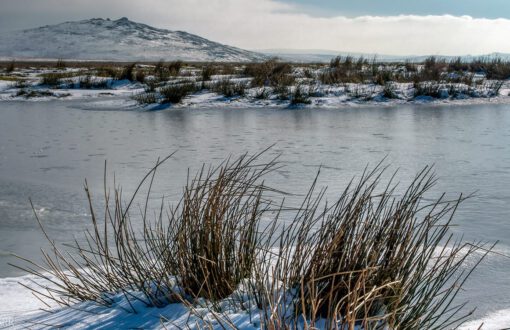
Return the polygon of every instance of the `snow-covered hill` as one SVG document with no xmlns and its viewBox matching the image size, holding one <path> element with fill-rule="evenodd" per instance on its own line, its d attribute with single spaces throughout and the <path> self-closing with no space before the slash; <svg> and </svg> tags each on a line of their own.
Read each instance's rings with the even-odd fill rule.
<svg viewBox="0 0 510 330">
<path fill-rule="evenodd" d="M 59 59 L 131 61 L 157 61 L 161 59 L 168 60 L 237 62 L 256 61 L 265 59 L 264 55 L 217 43 L 186 32 L 165 30 L 134 22 L 126 18 L 115 20 L 97 18 L 93 19 L 64 23 L 8 33 L 0 34 L 0 57 L 5 58 L 28 59 Z"/>
</svg>

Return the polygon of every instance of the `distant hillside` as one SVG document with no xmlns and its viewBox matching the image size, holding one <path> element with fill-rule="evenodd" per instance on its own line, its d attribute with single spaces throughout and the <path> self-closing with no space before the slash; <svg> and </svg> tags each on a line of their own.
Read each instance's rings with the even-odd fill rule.
<svg viewBox="0 0 510 330">
<path fill-rule="evenodd" d="M 87 20 L 68 22 L 31 29 L 7 33 L 0 35 L 0 57 L 6 58 L 29 59 L 58 59 L 56 58 L 83 60 L 142 61 L 174 60 L 199 61 L 242 62 L 265 60 L 264 55 L 217 43 L 189 33 L 155 28 L 144 24 L 133 22 L 126 18 L 115 20 L 97 18 Z"/>
</svg>

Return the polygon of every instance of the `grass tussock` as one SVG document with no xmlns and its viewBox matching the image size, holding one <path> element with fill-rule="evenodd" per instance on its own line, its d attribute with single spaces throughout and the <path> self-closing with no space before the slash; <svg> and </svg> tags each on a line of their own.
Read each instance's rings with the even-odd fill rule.
<svg viewBox="0 0 510 330">
<path fill-rule="evenodd" d="M 228 98 L 239 96 L 246 96 L 247 83 L 243 81 L 237 82 L 231 80 L 227 78 L 228 79 L 223 79 L 213 83 L 209 85 L 209 89 L 214 92 L 224 96 Z"/>
<path fill-rule="evenodd" d="M 126 65 L 125 65 L 120 74 L 118 77 L 119 80 L 125 80 L 134 81 L 135 76 L 134 75 L 135 73 L 136 63 L 131 63 Z"/>
<path fill-rule="evenodd" d="M 56 73 L 46 73 L 48 74 L 43 74 L 42 77 L 40 84 L 46 86 L 53 87 L 57 87 L 61 85 L 62 81 L 63 78 L 67 78 L 68 76 L 64 74 Z"/>
<path fill-rule="evenodd" d="M 310 96 L 308 92 L 300 85 L 298 85 L 293 91 L 290 96 L 290 105 L 302 105 L 311 104 Z"/>
<path fill-rule="evenodd" d="M 212 65 L 209 64 L 202 67 L 201 76 L 203 82 L 210 81 L 212 76 L 216 74 L 217 72 L 217 68 Z"/>
<path fill-rule="evenodd" d="M 283 193 L 264 184 L 264 176 L 280 167 L 275 159 L 261 163 L 262 154 L 227 160 L 217 167 L 202 167 L 186 184 L 179 202 L 165 211 L 162 203 L 152 220 L 149 202 L 157 168 L 167 159 L 158 162 L 141 181 L 133 196 L 125 200 L 118 188 L 110 195 L 105 178 L 104 211 L 95 211 L 89 188 L 85 185 L 91 216 L 91 230 L 87 232 L 85 243 L 76 242 L 67 250 L 62 250 L 47 236 L 52 248 L 43 254 L 43 266 L 22 258 L 27 264 L 17 267 L 51 282 L 52 286 L 32 287 L 33 292 L 66 305 L 89 300 L 108 306 L 112 303 L 115 295 L 122 294 L 128 301 L 141 301 L 147 305 L 161 307 L 174 302 L 183 302 L 191 309 L 204 299 L 212 303 L 212 311 L 218 311 L 216 304 L 228 298 L 231 303 L 241 306 L 252 304 L 259 308 L 262 329 L 284 329 L 313 328 L 319 324 L 328 329 L 353 329 L 356 325 L 366 329 L 446 329 L 469 316 L 456 300 L 457 294 L 482 257 L 466 271 L 459 271 L 476 251 L 491 251 L 480 244 L 466 244 L 454 238 L 449 229 L 455 211 L 465 197 L 447 201 L 443 195 L 434 200 L 424 197 L 437 181 L 429 167 L 424 168 L 403 191 L 394 182 L 395 175 L 383 183 L 385 168 L 379 165 L 372 170 L 366 169 L 359 179 L 351 181 L 340 195 L 331 203 L 324 203 L 325 189 L 317 189 L 315 181 L 298 208 L 288 208 L 273 199 Z M 137 212 L 132 209 L 137 199 L 144 202 Z M 138 214 L 140 227 L 135 229 L 134 214 Z M 147 189 L 146 196 L 136 197 L 142 189 Z M 236 294 L 242 285 L 245 294 Z M 134 296 L 133 290 L 143 294 Z"/>
<path fill-rule="evenodd" d="M 160 88 L 159 92 L 162 97 L 161 103 L 171 103 L 175 104 L 180 102 L 187 96 L 198 90 L 195 84 L 190 82 L 185 83 L 181 83 L 169 85 L 164 85 L 166 86 Z"/>
<path fill-rule="evenodd" d="M 270 60 L 265 62 L 248 64 L 243 71 L 244 75 L 252 78 L 251 83 L 251 87 L 257 87 L 270 86 L 274 87 L 283 86 L 289 86 L 293 84 L 296 78 L 292 74 L 292 66 L 288 63 L 283 63 L 276 60 Z"/>
<path fill-rule="evenodd" d="M 89 75 L 86 75 L 79 78 L 78 83 L 79 88 L 84 89 L 104 89 L 108 88 L 108 80 L 99 78 L 94 78 Z"/>
<path fill-rule="evenodd" d="M 295 218 L 284 230 L 284 234 L 279 239 L 279 253 L 272 265 L 258 272 L 272 277 L 271 283 L 285 283 L 271 290 L 288 290 L 294 288 L 293 293 L 278 301 L 268 294 L 262 304 L 273 310 L 284 310 L 293 305 L 292 318 L 280 317 L 289 313 L 281 313 L 266 319 L 269 327 L 281 324 L 290 324 L 301 317 L 307 320 L 312 326 L 320 320 L 328 320 L 326 328 L 333 329 L 342 324 L 341 329 L 350 329 L 359 324 L 365 329 L 373 329 L 383 325 L 390 329 L 446 329 L 470 314 L 459 314 L 462 305 L 451 306 L 459 289 L 469 275 L 459 271 L 467 258 L 480 247 L 455 241 L 449 229 L 453 214 L 464 198 L 448 201 L 441 197 L 430 203 L 423 203 L 425 193 L 436 183 L 429 167 L 420 172 L 399 198 L 393 197 L 397 186 L 390 182 L 382 186 L 382 193 L 378 191 L 384 168 L 377 167 L 373 170 L 364 172 L 358 181 L 352 181 L 337 200 L 329 206 L 319 207 L 324 191 L 314 194 L 315 186 L 310 190 Z"/>
<path fill-rule="evenodd" d="M 55 68 L 61 70 L 63 70 L 67 68 L 67 66 L 66 62 L 62 59 L 60 57 L 60 60 L 59 58 L 55 64 Z"/>
<path fill-rule="evenodd" d="M 7 73 L 10 73 L 14 71 L 16 68 L 16 64 L 15 60 L 12 60 L 12 61 L 8 63 L 5 69 L 6 74 Z"/>
<path fill-rule="evenodd" d="M 154 104 L 158 103 L 159 99 L 158 95 L 154 92 L 146 91 L 148 92 L 145 92 L 133 95 L 131 98 L 141 105 L 147 105 Z"/>
</svg>

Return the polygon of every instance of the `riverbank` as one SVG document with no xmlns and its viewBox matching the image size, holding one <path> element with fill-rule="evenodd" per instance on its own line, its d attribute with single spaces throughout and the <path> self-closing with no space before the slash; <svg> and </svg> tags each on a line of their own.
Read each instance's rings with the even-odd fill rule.
<svg viewBox="0 0 510 330">
<path fill-rule="evenodd" d="M 0 101 L 91 100 L 109 103 L 122 109 L 158 110 L 172 108 L 260 108 L 264 107 L 285 108 L 331 108 L 365 106 L 430 105 L 510 104 L 510 80 L 485 73 L 439 71 L 428 72 L 426 65 L 417 64 L 411 69 L 409 64 L 381 64 L 377 67 L 373 64 L 359 64 L 359 69 L 345 69 L 346 62 L 332 63 L 328 65 L 299 65 L 270 61 L 265 63 L 247 65 L 166 63 L 114 66 L 94 64 L 72 67 L 53 67 L 49 64 L 6 69 L 0 76 Z"/>
</svg>

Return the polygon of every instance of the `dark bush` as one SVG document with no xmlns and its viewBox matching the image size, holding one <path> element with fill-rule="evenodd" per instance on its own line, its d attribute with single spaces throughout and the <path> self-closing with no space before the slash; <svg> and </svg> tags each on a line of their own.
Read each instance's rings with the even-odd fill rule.
<svg viewBox="0 0 510 330">
<path fill-rule="evenodd" d="M 183 98 L 191 94 L 197 90 L 195 83 L 180 83 L 178 84 L 174 84 L 168 85 L 161 87 L 159 91 L 162 97 L 161 103 L 171 103 L 175 104 L 181 102 Z"/>
<path fill-rule="evenodd" d="M 292 105 L 311 104 L 310 96 L 309 95 L 302 87 L 303 86 L 298 85 L 291 94 L 290 97 L 290 104 Z"/>
<path fill-rule="evenodd" d="M 202 77 L 202 81 L 210 81 L 212 76 L 216 74 L 217 71 L 215 67 L 211 65 L 207 65 L 202 68 L 201 77 Z"/>
<path fill-rule="evenodd" d="M 210 85 L 210 88 L 212 91 L 225 96 L 226 97 L 243 96 L 246 94 L 246 90 L 247 84 L 244 82 L 234 82 L 229 79 L 222 79 Z"/>
<path fill-rule="evenodd" d="M 183 62 L 181 61 L 173 61 L 168 64 L 168 69 L 170 76 L 178 76 L 182 67 L 183 67 Z"/>
<path fill-rule="evenodd" d="M 127 64 L 122 70 L 119 77 L 117 78 L 120 80 L 126 80 L 133 81 L 134 79 L 134 70 L 136 66 L 136 63 L 131 63 L 133 64 Z"/>
</svg>

